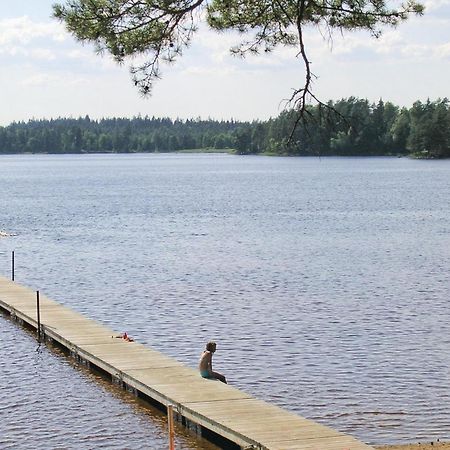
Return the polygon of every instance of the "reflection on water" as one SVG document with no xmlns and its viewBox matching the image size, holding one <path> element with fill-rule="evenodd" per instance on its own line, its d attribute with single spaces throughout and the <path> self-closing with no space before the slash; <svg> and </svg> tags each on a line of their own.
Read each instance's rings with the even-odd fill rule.
<svg viewBox="0 0 450 450">
<path fill-rule="evenodd" d="M 254 395 L 375 444 L 450 438 L 450 322 L 448 269 L 450 265 L 450 161 L 415 161 L 395 158 L 341 159 L 238 157 L 211 155 L 91 155 L 87 156 L 13 156 L 0 158 L 2 222 L 0 228 L 18 235 L 0 239 L 0 272 L 9 274 L 9 251 L 16 250 L 16 279 L 89 316 L 195 367 L 202 347 L 211 337 L 218 341 L 216 365 L 234 385 Z M 53 401 L 47 404 L 48 421 L 60 411 L 66 411 L 77 439 L 108 440 L 108 447 L 147 448 L 142 442 L 165 442 L 164 434 L 147 415 L 97 383 L 89 383 L 64 360 L 48 354 L 43 370 L 51 379 Z M 15 403 L 21 403 L 21 433 L 33 437 L 33 428 L 23 421 L 37 416 L 36 405 L 44 394 L 31 390 L 26 403 L 17 401 L 29 377 L 15 377 Z M 23 355 L 33 354 L 34 346 L 27 337 L 22 351 L 6 356 L 9 369 L 32 374 Z M 68 392 L 71 380 L 81 376 L 83 387 Z M 1 423 L 12 434 L 18 425 L 11 419 Z M 0 330 L 14 333 L 11 323 L 0 319 Z M 87 410 L 87 405 L 104 400 L 109 405 Z M 8 400 L 0 397 L 0 411 L 8 410 Z M 75 391 L 83 400 L 68 403 Z M 187 449 L 208 444 L 189 443 L 186 437 Z M 58 428 L 53 439 L 65 439 Z M 127 417 L 118 420 L 125 409 Z"/>
</svg>

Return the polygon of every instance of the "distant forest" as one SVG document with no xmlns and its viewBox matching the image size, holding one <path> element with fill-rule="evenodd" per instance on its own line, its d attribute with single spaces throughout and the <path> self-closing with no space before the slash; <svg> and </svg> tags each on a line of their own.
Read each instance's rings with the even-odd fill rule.
<svg viewBox="0 0 450 450">
<path fill-rule="evenodd" d="M 87 116 L 79 119 L 63 118 L 47 120 L 31 120 L 27 122 L 15 122 L 5 127 L 0 127 L 0 154 L 33 153 L 91 153 L 174 152 L 186 150 L 226 150 L 239 154 L 270 154 L 292 156 L 362 156 L 411 155 L 422 158 L 450 158 L 450 111 L 448 98 L 416 103 L 410 108 L 400 108 L 389 102 L 370 103 L 367 99 L 350 98 L 308 108 L 305 122 L 301 122 L 295 127 L 298 116 L 294 110 L 284 111 L 276 118 L 265 121 L 243 122 L 193 119 L 185 120 L 149 117 L 91 119 Z"/>
</svg>

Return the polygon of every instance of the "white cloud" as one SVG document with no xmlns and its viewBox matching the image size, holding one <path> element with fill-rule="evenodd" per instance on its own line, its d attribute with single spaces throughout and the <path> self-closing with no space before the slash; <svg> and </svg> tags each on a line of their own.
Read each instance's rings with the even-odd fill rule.
<svg viewBox="0 0 450 450">
<path fill-rule="evenodd" d="M 22 80 L 21 85 L 24 86 L 28 87 L 35 86 L 43 86 L 48 85 L 55 80 L 55 77 L 52 77 L 47 74 L 35 74 Z"/>
<path fill-rule="evenodd" d="M 26 46 L 36 39 L 45 38 L 49 38 L 54 41 L 60 42 L 66 40 L 67 34 L 62 25 L 56 22 L 34 22 L 26 16 L 16 18 L 0 20 L 0 49 L 2 46 L 21 45 Z"/>
<path fill-rule="evenodd" d="M 89 52 L 84 49 L 76 49 L 69 51 L 67 54 L 68 57 L 72 59 L 84 59 L 89 58 L 92 56 L 92 52 Z"/>
<path fill-rule="evenodd" d="M 228 67 L 208 66 L 187 66 L 183 71 L 183 73 L 191 75 L 205 75 L 217 77 L 221 76 L 221 77 L 236 73 L 235 69 L 229 66 Z"/>
<path fill-rule="evenodd" d="M 117 69 L 119 66 L 119 64 L 115 62 L 111 56 L 107 54 L 100 54 L 96 53 L 94 49 L 90 47 L 84 47 L 75 49 L 65 52 L 62 58 L 67 58 L 71 60 L 79 62 L 83 64 L 89 65 L 93 67 L 109 70 L 110 69 Z"/>
<path fill-rule="evenodd" d="M 5 55 L 13 57 L 20 56 L 27 56 L 27 53 L 23 47 L 10 46 L 8 47 L 0 47 L 0 55 Z"/>
<path fill-rule="evenodd" d="M 400 29 L 395 29 L 384 33 L 381 37 L 377 39 L 373 38 L 362 32 L 358 33 L 347 34 L 344 38 L 335 39 L 330 54 L 338 59 L 353 60 L 364 60 L 376 58 L 394 61 L 398 60 L 415 62 L 433 60 L 447 57 L 448 48 L 450 44 L 445 44 L 439 43 L 433 40 L 429 41 L 418 39 L 412 39 Z M 321 51 L 324 55 L 324 47 L 331 47 L 324 42 L 320 43 L 316 40 L 310 51 L 312 59 L 316 58 Z"/>
<path fill-rule="evenodd" d="M 438 57 L 444 59 L 450 59 L 450 42 L 439 46 L 435 48 L 435 53 L 437 56 Z"/>
<path fill-rule="evenodd" d="M 48 49 L 42 48 L 37 48 L 30 51 L 30 56 L 36 59 L 43 60 L 51 61 L 56 59 L 56 56 L 54 52 Z"/>
<path fill-rule="evenodd" d="M 417 61 L 432 58 L 435 54 L 435 48 L 434 46 L 419 44 L 409 44 L 411 45 L 406 45 L 401 48 L 398 48 L 399 54 L 401 54 L 404 58 L 416 60 Z"/>
<path fill-rule="evenodd" d="M 377 40 L 373 39 L 373 47 L 380 53 L 387 53 L 385 54 L 391 53 L 393 49 L 397 49 L 405 45 L 406 41 L 403 35 L 397 28 L 396 30 L 386 32 Z"/>
<path fill-rule="evenodd" d="M 117 69 L 117 65 L 106 55 L 102 57 L 96 54 L 92 46 L 81 46 L 67 33 L 62 25 L 55 21 L 39 21 L 33 20 L 27 16 L 0 20 L 0 56 L 2 56 L 2 64 L 4 68 L 13 65 L 34 64 L 32 71 L 53 73 L 54 69 L 58 72 L 70 70 L 77 72 L 92 73 L 113 69 Z M 51 61 L 52 65 L 45 65 Z M 31 84 L 36 82 L 32 80 Z"/>
<path fill-rule="evenodd" d="M 0 55 L 4 55 L 15 58 L 20 57 L 26 58 L 30 58 L 36 60 L 51 61 L 56 59 L 56 56 L 54 52 L 48 49 L 44 48 L 33 48 L 29 49 L 24 47 L 18 46 L 8 46 L 6 47 L 0 48 Z"/>
<path fill-rule="evenodd" d="M 26 78 L 21 81 L 21 85 L 27 87 L 44 87 L 67 86 L 67 85 L 74 86 L 89 84 L 89 80 L 83 77 L 77 77 L 69 76 L 66 74 L 56 74 L 38 73 L 30 76 Z"/>
<path fill-rule="evenodd" d="M 231 53 L 230 49 L 237 46 L 243 41 L 247 40 L 250 36 L 244 37 L 237 32 L 232 31 L 219 33 L 203 26 L 193 39 L 193 47 L 196 52 L 201 52 L 202 57 L 205 61 L 205 54 L 210 62 L 217 64 L 235 64 L 239 61 L 245 61 L 239 66 L 244 66 L 275 67 L 280 66 L 287 61 L 292 61 L 298 49 L 280 46 L 270 53 L 262 53 L 255 55 L 249 53 L 244 59 Z M 190 50 L 188 48 L 186 55 Z"/>
<path fill-rule="evenodd" d="M 433 11 L 438 9 L 444 6 L 450 6 L 450 0 L 425 0 L 424 4 L 425 4 L 426 11 Z"/>
</svg>

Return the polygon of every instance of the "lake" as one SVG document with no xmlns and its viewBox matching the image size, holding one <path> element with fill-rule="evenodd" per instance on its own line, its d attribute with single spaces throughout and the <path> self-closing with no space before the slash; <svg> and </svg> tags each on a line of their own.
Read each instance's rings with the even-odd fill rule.
<svg viewBox="0 0 450 450">
<path fill-rule="evenodd" d="M 126 331 L 135 339 L 196 368 L 199 354 L 209 339 L 218 341 L 214 367 L 225 374 L 231 384 L 255 396 L 352 435 L 370 444 L 401 443 L 450 438 L 450 161 L 422 161 L 399 158 L 291 158 L 187 154 L 134 154 L 130 155 L 15 155 L 0 157 L 0 229 L 17 236 L 0 238 L 0 274 L 10 276 L 10 251 L 15 250 L 16 280 L 120 332 Z M 46 346 L 38 349 L 35 337 L 0 314 L 0 393 L 0 448 L 82 448 L 153 449 L 166 448 L 165 417 Z M 177 430 L 177 449 L 209 449 L 214 447 L 183 430 Z"/>
</svg>

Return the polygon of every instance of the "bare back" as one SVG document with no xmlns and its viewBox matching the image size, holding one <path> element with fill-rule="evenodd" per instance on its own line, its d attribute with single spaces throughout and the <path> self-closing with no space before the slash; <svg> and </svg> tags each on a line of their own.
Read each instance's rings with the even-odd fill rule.
<svg viewBox="0 0 450 450">
<path fill-rule="evenodd" d="M 200 372 L 205 372 L 212 373 L 212 354 L 211 352 L 206 350 L 202 352 L 199 362 L 199 368 Z"/>
</svg>

